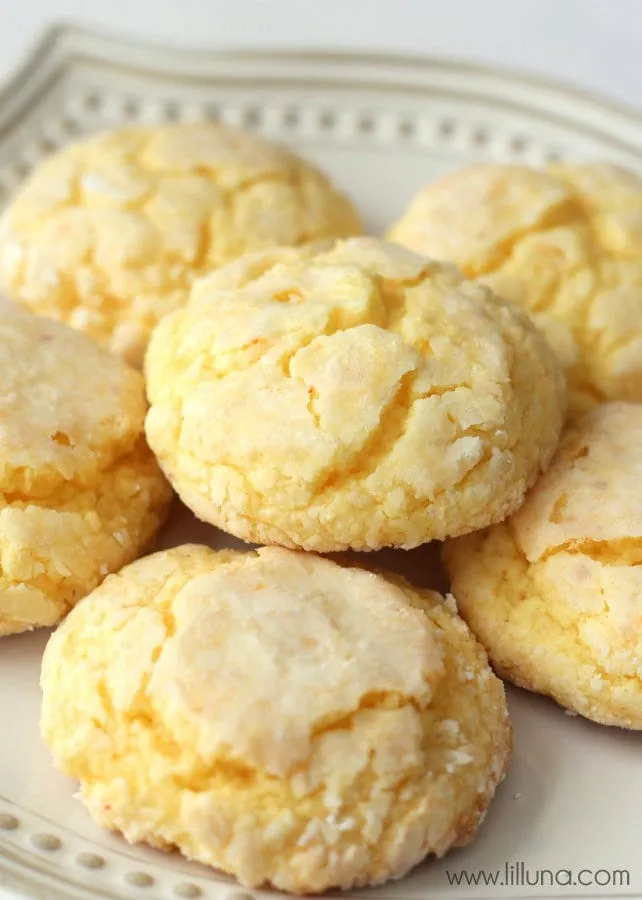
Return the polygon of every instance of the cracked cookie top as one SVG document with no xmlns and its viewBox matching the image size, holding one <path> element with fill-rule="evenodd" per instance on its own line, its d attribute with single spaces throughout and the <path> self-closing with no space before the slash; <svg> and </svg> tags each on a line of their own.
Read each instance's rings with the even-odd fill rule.
<svg viewBox="0 0 642 900">
<path fill-rule="evenodd" d="M 571 404 L 574 415 L 602 400 L 642 401 L 642 234 L 642 178 L 616 166 L 604 164 L 557 165 L 542 171 L 521 166 L 476 164 L 451 174 L 423 189 L 388 234 L 388 238 L 415 251 L 455 262 L 468 276 L 479 279 L 532 313 L 559 353 L 568 374 Z"/>
<path fill-rule="evenodd" d="M 4 303 L 0 311 L 0 613 L 0 635 L 57 622 L 72 604 L 102 581 L 108 573 L 131 561 L 153 538 L 163 520 L 172 493 L 144 439 L 144 419 L 147 406 L 141 374 L 105 352 L 86 337 L 57 322 L 35 316 Z"/>
<path fill-rule="evenodd" d="M 552 351 L 524 314 L 486 288 L 466 280 L 454 269 L 373 238 L 354 238 L 325 251 L 312 248 L 274 250 L 237 261 L 196 284 L 187 307 L 163 320 L 151 340 L 146 366 L 150 408 L 146 424 L 149 442 L 178 492 L 199 517 L 250 541 L 316 550 L 371 549 L 391 545 L 408 547 L 483 527 L 512 513 L 554 452 L 565 412 L 564 379 Z"/>
<path fill-rule="evenodd" d="M 66 483 L 93 484 L 97 471 L 107 468 L 124 453 L 130 451 L 140 435 L 147 407 L 142 379 L 139 373 L 107 355 L 91 341 L 59 323 L 29 314 L 16 307 L 3 306 L 0 316 L 0 490 L 5 495 L 20 494 L 31 499 L 45 497 Z"/>
<path fill-rule="evenodd" d="M 213 123 L 181 124 L 162 127 L 133 127 L 105 134 L 74 144 L 41 164 L 7 209 L 0 225 L 0 284 L 17 300 L 35 312 L 55 318 L 89 334 L 96 341 L 136 365 L 140 364 L 150 331 L 163 315 L 183 305 L 193 278 L 244 253 L 276 245 L 296 244 L 361 233 L 361 225 L 351 203 L 334 189 L 323 174 L 294 155 L 255 137 Z"/>
<path fill-rule="evenodd" d="M 503 686 L 492 673 L 482 650 L 440 594 L 415 590 L 403 581 L 276 547 L 243 554 L 186 546 L 142 559 L 109 579 L 70 615 L 48 644 L 42 666 L 42 732 L 62 770 L 80 782 L 83 800 L 99 823 L 123 832 L 129 840 L 179 848 L 187 856 L 235 875 L 246 885 L 270 884 L 299 894 L 376 883 L 403 874 L 429 853 L 439 853 L 471 839 L 507 767 L 511 741 Z"/>
<path fill-rule="evenodd" d="M 460 609 L 486 648 L 499 673 L 523 686 L 550 695 L 569 708 L 601 723 L 642 729 L 642 503 L 638 494 L 642 471 L 642 406 L 624 403 L 607 403 L 593 409 L 565 431 L 551 466 L 528 495 L 524 504 L 509 520 L 482 533 L 461 538 L 446 546 L 445 558 Z"/>
</svg>

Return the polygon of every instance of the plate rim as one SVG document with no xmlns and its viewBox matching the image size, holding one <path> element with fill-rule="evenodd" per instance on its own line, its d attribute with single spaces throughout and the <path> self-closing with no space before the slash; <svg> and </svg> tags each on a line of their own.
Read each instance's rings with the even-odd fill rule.
<svg viewBox="0 0 642 900">
<path fill-rule="evenodd" d="M 505 85 L 507 77 L 527 88 L 547 91 L 592 104 L 595 108 L 619 115 L 642 128 L 642 110 L 603 91 L 586 87 L 567 79 L 544 75 L 531 70 L 440 54 L 409 53 L 368 50 L 347 46 L 338 51 L 320 49 L 311 45 L 295 50 L 285 45 L 263 48 L 251 45 L 228 48 L 218 45 L 180 45 L 141 37 L 128 33 L 71 19 L 61 18 L 43 27 L 22 52 L 17 62 L 0 82 L 0 92 L 11 92 L 27 71 L 40 64 L 39 59 L 65 44 L 82 49 L 98 41 L 103 47 L 106 60 L 115 52 L 134 57 L 142 53 L 162 56 L 166 63 L 168 55 L 182 62 L 193 60 L 210 62 L 214 59 L 265 62 L 315 62 L 369 65 L 421 70 L 425 73 L 438 70 L 470 76 L 490 76 Z M 135 61 L 131 68 L 137 68 Z"/>
<path fill-rule="evenodd" d="M 514 68 L 434 54 L 403 54 L 344 48 L 338 52 L 315 49 L 264 48 L 178 45 L 147 39 L 78 21 L 61 19 L 45 26 L 25 48 L 14 67 L 0 83 L 0 135 L 51 85 L 52 76 L 59 77 L 79 59 L 126 68 L 130 73 L 162 76 L 177 75 L 186 80 L 211 81 L 228 71 L 242 78 L 252 79 L 254 66 L 279 69 L 281 78 L 289 82 L 288 73 L 302 66 L 322 74 L 325 81 L 339 82 L 346 68 L 361 87 L 381 88 L 372 76 L 375 71 L 387 71 L 395 80 L 393 86 L 406 91 L 412 83 L 425 90 L 438 86 L 440 77 L 478 84 L 478 96 L 498 102 L 507 100 L 507 94 L 526 102 L 526 110 L 550 111 L 549 102 L 553 100 L 564 107 L 564 113 L 577 125 L 583 125 L 642 157 L 642 111 L 600 92 L 558 79 Z M 612 134 L 606 125 L 609 120 L 628 136 L 624 139 Z"/>
</svg>

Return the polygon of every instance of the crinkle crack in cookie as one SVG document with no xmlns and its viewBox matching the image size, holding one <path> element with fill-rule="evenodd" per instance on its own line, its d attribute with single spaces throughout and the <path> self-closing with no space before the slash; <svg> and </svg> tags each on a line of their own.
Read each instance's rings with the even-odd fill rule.
<svg viewBox="0 0 642 900">
<path fill-rule="evenodd" d="M 551 696 L 564 706 L 600 723 L 642 729 L 642 421 L 642 406 L 612 402 L 596 408 L 566 431 L 553 463 L 512 518 L 484 532 L 458 539 L 445 547 L 445 559 L 460 610 L 486 648 L 499 674 L 522 686 Z"/>
<path fill-rule="evenodd" d="M 130 842 L 142 841 L 164 848 L 177 847 L 188 857 L 230 873 L 251 887 L 269 883 L 282 890 L 306 893 L 378 883 L 401 876 L 430 853 L 439 855 L 472 839 L 508 766 L 511 738 L 503 685 L 491 672 L 485 653 L 439 593 L 414 590 L 408 583 L 277 547 L 244 554 L 188 545 L 143 559 L 110 578 L 72 613 L 49 641 L 42 666 L 42 731 L 60 769 L 80 782 L 83 800 L 99 824 L 123 833 Z"/>
<path fill-rule="evenodd" d="M 564 416 L 564 380 L 556 359 L 541 335 L 518 309 L 447 267 L 376 239 L 360 238 L 338 243 L 330 252 L 288 249 L 245 258 L 196 284 L 189 305 L 160 324 L 151 341 L 146 365 L 151 406 L 146 425 L 148 440 L 185 503 L 200 517 L 250 541 L 327 552 L 348 549 L 369 550 L 392 545 L 408 547 L 470 531 L 500 520 L 514 510 L 555 449 Z"/>
<path fill-rule="evenodd" d="M 8 209 L 0 225 L 0 284 L 17 300 L 35 312 L 58 319 L 86 333 L 107 348 L 139 366 L 151 330 L 162 316 L 184 304 L 193 278 L 244 253 L 276 245 L 299 244 L 361 233 L 361 224 L 351 203 L 334 189 L 322 173 L 290 153 L 253 136 L 210 123 L 128 128 L 74 144 L 40 165 Z"/>
<path fill-rule="evenodd" d="M 0 635 L 56 624 L 74 603 L 100 583 L 107 574 L 132 561 L 152 541 L 165 516 L 172 493 L 144 439 L 145 396 L 141 375 L 100 349 L 87 338 L 58 323 L 3 305 L 0 317 Z"/>
<path fill-rule="evenodd" d="M 620 168 L 604 164 L 556 165 L 542 171 L 518 166 L 481 164 L 470 166 L 423 189 L 389 233 L 389 238 L 418 252 L 455 262 L 469 277 L 480 278 L 494 290 L 530 311 L 559 353 L 567 369 L 574 415 L 603 400 L 642 401 L 642 179 Z"/>
</svg>

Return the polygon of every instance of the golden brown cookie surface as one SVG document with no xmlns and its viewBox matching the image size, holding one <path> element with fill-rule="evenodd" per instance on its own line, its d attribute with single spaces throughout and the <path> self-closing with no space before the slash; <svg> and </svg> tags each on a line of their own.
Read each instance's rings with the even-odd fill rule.
<svg viewBox="0 0 642 900">
<path fill-rule="evenodd" d="M 391 545 L 408 547 L 482 527 L 514 510 L 555 449 L 565 410 L 563 377 L 551 350 L 521 312 L 450 268 L 376 239 L 361 238 L 339 243 L 329 251 L 286 249 L 240 260 L 195 285 L 189 305 L 160 324 L 150 344 L 146 366 L 150 409 L 146 425 L 149 442 L 183 500 L 199 517 L 248 540 L 327 552 L 349 548 L 369 550 Z"/>
<path fill-rule="evenodd" d="M 445 557 L 459 608 L 487 650 L 499 673 L 523 686 L 550 695 L 570 709 L 599 722 L 642 729 L 642 505 L 639 488 L 642 471 L 642 406 L 613 402 L 596 408 L 566 430 L 552 465 L 533 488 L 519 511 L 505 522 L 482 533 L 455 540 L 446 546 Z"/>
<path fill-rule="evenodd" d="M 4 305 L 0 311 L 0 580 L 0 635 L 56 623 L 78 599 L 92 589 L 110 572 L 131 561 L 152 540 L 164 517 L 171 493 L 146 443 L 142 432 L 146 405 L 141 375 L 95 346 L 89 339 L 59 324 Z"/>
<path fill-rule="evenodd" d="M 318 557 L 272 547 L 249 553 L 216 552 L 195 545 L 146 557 L 109 579 L 72 613 L 48 643 L 43 666 L 43 734 L 60 768 L 80 782 L 84 801 L 99 824 L 122 832 L 128 840 L 177 847 L 187 856 L 228 872 L 250 886 L 270 883 L 280 889 L 303 893 L 377 883 L 402 875 L 431 852 L 442 856 L 450 847 L 471 840 L 508 765 L 511 742 L 503 685 L 491 672 L 483 651 L 440 595 L 358 569 L 345 568 Z"/>
<path fill-rule="evenodd" d="M 330 185 L 325 176 L 299 158 L 256 137 L 218 125 L 185 123 L 171 126 L 130 128 L 100 135 L 71 146 L 41 164 L 4 214 L 0 228 L 0 284 L 17 300 L 35 312 L 66 322 L 138 366 L 151 331 L 162 316 L 183 305 L 194 277 L 249 251 L 282 244 L 294 244 L 360 233 L 361 227 L 352 205 Z"/>
<path fill-rule="evenodd" d="M 390 231 L 388 238 L 421 253 L 458 264 L 468 276 L 481 279 L 500 294 L 513 300 L 533 314 L 566 364 L 570 384 L 572 406 L 577 413 L 601 400 L 642 401 L 642 325 L 642 247 L 642 178 L 617 167 L 604 164 L 557 165 L 543 171 L 517 166 L 477 164 L 446 177 L 424 189 Z"/>
</svg>

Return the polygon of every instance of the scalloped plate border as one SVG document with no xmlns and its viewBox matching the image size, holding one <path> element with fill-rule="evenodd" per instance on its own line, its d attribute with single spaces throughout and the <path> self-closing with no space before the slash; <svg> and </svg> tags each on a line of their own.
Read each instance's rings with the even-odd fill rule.
<svg viewBox="0 0 642 900">
<path fill-rule="evenodd" d="M 14 144 L 9 162 L 0 163 L 0 206 L 43 157 L 82 132 L 136 119 L 144 106 L 144 121 L 170 121 L 176 118 L 219 118 L 231 125 L 265 133 L 265 137 L 336 146 L 350 145 L 390 152 L 431 153 L 462 161 L 487 158 L 538 165 L 565 157 L 565 152 L 549 134 L 557 133 L 576 144 L 599 146 L 624 164 L 642 170 L 642 114 L 580 90 L 519 73 L 451 60 L 352 53 L 220 51 L 174 48 L 119 37 L 80 26 L 61 24 L 48 29 L 24 56 L 23 61 L 0 89 L 0 153 L 6 156 L 7 143 Z M 46 101 L 60 86 L 73 89 L 73 78 L 81 70 L 101 86 L 96 90 L 75 91 L 53 117 Z M 256 86 L 283 94 L 294 87 L 306 93 L 306 104 L 275 104 L 246 102 Z M 245 99 L 210 103 L 203 99 L 203 91 L 210 87 L 232 94 L 245 91 Z M 319 99 L 325 91 L 350 100 L 337 114 Z M 165 101 L 144 96 L 150 82 L 166 91 Z M 525 134 L 523 120 L 542 126 L 543 134 L 534 138 Z M 433 107 L 451 104 L 461 118 L 435 114 Z M 100 90 L 109 97 L 110 114 L 106 119 L 100 107 Z M 191 91 L 201 98 L 184 106 L 185 94 Z M 503 123 L 492 122 L 494 112 L 504 119 Z M 120 90 L 108 81 L 112 75 Z"/>
<path fill-rule="evenodd" d="M 363 86 L 380 90 L 443 90 L 494 101 L 499 104 L 539 112 L 546 117 L 599 132 L 599 137 L 636 153 L 642 153 L 642 114 L 599 95 L 555 81 L 510 70 L 440 58 L 366 53 L 354 51 L 340 53 L 271 51 L 224 51 L 177 48 L 118 36 L 105 31 L 64 23 L 48 28 L 0 88 L 0 134 L 29 107 L 30 103 L 65 70 L 84 59 L 138 72 L 150 72 L 155 78 L 200 81 L 239 78 L 243 80 L 274 79 L 291 83 L 303 70 L 308 73 L 306 80 L 315 79 L 336 85 Z M 611 138 L 614 125 L 622 135 L 621 139 Z M 475 82 L 475 90 L 471 92 L 470 81 Z M 551 105 L 559 111 L 551 115 Z"/>
</svg>

